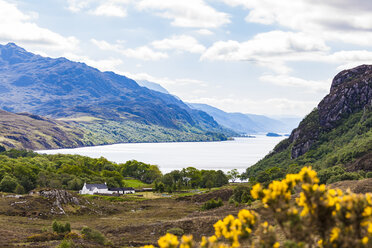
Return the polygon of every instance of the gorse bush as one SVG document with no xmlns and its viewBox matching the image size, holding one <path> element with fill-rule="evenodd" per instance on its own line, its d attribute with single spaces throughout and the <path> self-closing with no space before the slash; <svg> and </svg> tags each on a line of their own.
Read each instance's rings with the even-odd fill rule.
<svg viewBox="0 0 372 248">
<path fill-rule="evenodd" d="M 158 240 L 159 248 L 190 248 L 194 247 L 209 248 L 217 248 L 240 247 L 243 242 L 244 247 L 277 248 L 281 247 L 328 248 L 365 248 L 372 247 L 372 194 L 354 194 L 349 191 L 343 192 L 338 189 L 329 189 L 324 184 L 320 184 L 316 172 L 309 167 L 305 167 L 297 174 L 288 174 L 282 181 L 274 181 L 265 188 L 260 184 L 256 184 L 251 191 L 252 197 L 261 201 L 274 217 L 275 225 L 271 225 L 266 222 L 261 223 L 258 214 L 253 211 L 244 209 L 239 212 L 237 217 L 230 215 L 219 221 L 214 225 L 215 233 L 210 237 L 202 237 L 201 242 L 197 244 L 193 239 L 192 235 L 184 235 L 180 240 L 175 236 L 169 233 Z M 277 234 L 279 229 L 284 236 L 279 240 Z M 299 191 L 299 197 L 293 199 L 293 193 Z M 152 248 L 151 245 L 144 248 Z"/>
<path fill-rule="evenodd" d="M 218 200 L 212 199 L 204 203 L 202 207 L 202 210 L 207 210 L 223 206 L 223 202 L 220 197 L 219 199 L 218 197 Z"/>
</svg>

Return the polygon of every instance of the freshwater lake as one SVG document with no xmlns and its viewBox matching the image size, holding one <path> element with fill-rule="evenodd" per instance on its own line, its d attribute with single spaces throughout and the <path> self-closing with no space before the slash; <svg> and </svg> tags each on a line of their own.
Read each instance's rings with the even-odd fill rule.
<svg viewBox="0 0 372 248">
<path fill-rule="evenodd" d="M 49 154 L 76 154 L 95 158 L 104 157 L 111 161 L 119 163 L 123 163 L 129 160 L 135 160 L 151 164 L 157 164 L 163 173 L 192 166 L 199 169 L 208 169 L 228 171 L 232 169 L 238 169 L 239 172 L 244 172 L 244 170 L 254 164 L 270 152 L 278 142 L 287 137 L 268 137 L 264 135 L 256 135 L 255 138 L 236 138 L 230 141 L 212 142 L 186 142 L 164 143 L 126 143 L 111 145 L 87 147 L 68 149 L 44 150 L 37 152 Z"/>
</svg>

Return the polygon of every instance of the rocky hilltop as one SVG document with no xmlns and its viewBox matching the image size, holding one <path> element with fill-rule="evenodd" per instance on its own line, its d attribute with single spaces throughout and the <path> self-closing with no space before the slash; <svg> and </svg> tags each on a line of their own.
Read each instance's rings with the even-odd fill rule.
<svg viewBox="0 0 372 248">
<path fill-rule="evenodd" d="M 372 105 L 372 65 L 362 65 L 349 70 L 345 70 L 336 75 L 332 82 L 330 92 L 319 104 L 316 110 L 308 115 L 308 119 L 316 118 L 315 120 L 310 122 L 306 121 L 301 122 L 298 128 L 294 130 L 289 138 L 290 142 L 294 144 L 292 150 L 292 158 L 296 158 L 306 153 L 317 140 L 320 132 L 324 131 L 328 131 L 336 127 L 341 124 L 342 119 L 346 118 L 352 114 L 362 110 L 367 111 Z"/>
<path fill-rule="evenodd" d="M 352 170 L 362 169 L 367 171 L 372 170 L 372 163 L 371 159 L 372 145 L 372 65 L 362 65 L 351 69 L 342 71 L 335 76 L 332 82 L 330 92 L 318 105 L 315 109 L 302 120 L 297 128 L 293 130 L 289 138 L 278 144 L 273 151 L 262 160 L 255 165 L 247 169 L 248 175 L 256 175 L 261 171 L 265 170 L 272 167 L 280 167 L 287 170 L 289 165 L 294 166 L 298 166 L 308 164 L 313 164 L 321 168 L 341 165 Z"/>
</svg>

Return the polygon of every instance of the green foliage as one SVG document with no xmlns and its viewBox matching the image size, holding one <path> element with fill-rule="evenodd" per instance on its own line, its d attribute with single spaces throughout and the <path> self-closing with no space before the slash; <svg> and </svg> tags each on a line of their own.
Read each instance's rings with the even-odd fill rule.
<svg viewBox="0 0 372 248">
<path fill-rule="evenodd" d="M 274 151 L 253 166 L 249 167 L 243 175 L 249 178 L 255 177 L 258 182 L 265 183 L 269 182 L 273 180 L 282 179 L 285 174 L 296 173 L 305 165 L 310 165 L 319 172 L 319 178 L 321 183 L 329 183 L 344 180 L 354 180 L 370 176 L 370 174 L 366 174 L 355 172 L 345 172 L 344 167 L 351 164 L 358 158 L 372 151 L 372 111 L 368 110 L 357 112 L 340 121 L 338 126 L 331 130 L 325 130 L 321 129 L 318 123 L 317 110 L 313 110 L 300 124 L 301 130 L 306 130 L 307 133 L 301 135 L 302 140 L 297 140 L 294 144 L 287 139 L 281 142 L 275 147 Z M 316 142 L 312 145 L 310 150 L 303 155 L 295 159 L 291 159 L 291 151 L 293 146 L 312 136 L 319 131 L 319 135 Z M 357 171 L 357 168 L 350 168 Z"/>
<path fill-rule="evenodd" d="M 76 247 L 73 241 L 71 240 L 62 240 L 62 241 L 58 246 L 58 248 L 72 248 Z"/>
<path fill-rule="evenodd" d="M 59 233 L 67 233 L 71 232 L 71 227 L 69 222 L 67 222 L 64 224 L 60 223 L 55 220 L 52 224 L 52 228 L 54 232 Z"/>
<path fill-rule="evenodd" d="M 123 164 L 117 164 L 109 161 L 102 157 L 97 159 L 76 155 L 44 155 L 26 151 L 20 151 L 13 149 L 0 153 L 0 191 L 7 192 L 15 192 L 16 188 L 18 193 L 26 193 L 31 190 L 40 187 L 60 188 L 72 190 L 80 190 L 84 183 L 102 183 L 107 182 L 109 187 L 134 187 L 127 184 L 124 178 L 130 176 L 132 179 L 127 182 L 135 184 L 139 187 L 145 186 L 162 176 L 160 171 L 157 166 L 143 163 L 133 160 Z"/>
<path fill-rule="evenodd" d="M 83 235 L 84 239 L 86 239 L 102 245 L 104 245 L 106 240 L 105 236 L 103 234 L 96 230 L 92 229 L 88 227 L 83 227 L 81 231 L 81 232 Z"/>
<path fill-rule="evenodd" d="M 236 187 L 235 187 L 233 191 L 233 194 L 231 199 L 235 202 L 240 203 L 249 203 L 253 201 L 254 200 L 251 195 L 250 190 L 251 192 L 251 187 L 243 186 L 244 185 L 240 185 Z"/>
<path fill-rule="evenodd" d="M 223 202 L 220 197 L 219 199 L 218 197 L 218 200 L 212 199 L 206 202 L 202 205 L 202 210 L 207 210 L 220 207 L 223 206 Z"/>
<path fill-rule="evenodd" d="M 184 234 L 184 230 L 182 228 L 174 227 L 176 228 L 171 228 L 166 231 L 166 233 L 168 233 L 178 236 L 182 236 Z"/>
<path fill-rule="evenodd" d="M 166 191 L 172 191 L 185 189 L 196 188 L 205 188 L 220 187 L 224 185 L 228 184 L 228 177 L 223 171 L 219 170 L 218 171 L 212 170 L 199 170 L 193 167 L 189 167 L 184 169 L 171 171 L 171 172 L 164 175 L 160 180 L 164 184 Z"/>
<path fill-rule="evenodd" d="M 18 184 L 15 178 L 8 176 L 10 175 L 5 175 L 2 179 L 0 183 L 0 191 L 7 192 L 14 192 Z"/>
</svg>

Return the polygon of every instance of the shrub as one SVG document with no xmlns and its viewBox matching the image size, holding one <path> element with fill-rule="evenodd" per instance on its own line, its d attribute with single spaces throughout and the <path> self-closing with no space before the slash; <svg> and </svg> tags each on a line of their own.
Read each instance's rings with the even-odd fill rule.
<svg viewBox="0 0 372 248">
<path fill-rule="evenodd" d="M 194 241 L 192 235 L 183 235 L 180 241 L 175 235 L 168 233 L 159 239 L 158 243 L 160 248 L 177 248 L 187 247 L 191 248 L 240 247 L 241 241 L 245 239 L 244 247 L 280 248 L 278 247 L 295 248 L 313 247 L 322 248 L 348 248 L 352 247 L 365 248 L 372 248 L 372 193 L 362 194 L 354 194 L 349 191 L 343 192 L 339 189 L 331 189 L 320 183 L 316 173 L 309 167 L 305 167 L 297 174 L 289 174 L 281 181 L 274 181 L 265 188 L 260 184 L 256 184 L 251 191 L 252 197 L 262 201 L 263 205 L 274 218 L 273 222 L 277 224 L 276 228 L 267 222 L 260 223 L 259 215 L 252 210 L 242 209 L 236 217 L 230 215 L 214 224 L 215 234 L 209 237 L 202 237 L 200 245 Z M 301 190 L 295 200 L 292 194 L 295 188 Z M 155 248 L 150 245 L 145 248 Z"/>
<path fill-rule="evenodd" d="M 25 192 L 25 190 L 23 186 L 19 184 L 17 184 L 16 189 L 15 187 L 14 193 L 19 194 L 24 194 Z"/>
<path fill-rule="evenodd" d="M 84 239 L 86 239 L 102 245 L 104 244 L 106 239 L 105 238 L 103 234 L 96 230 L 92 229 L 88 227 L 83 227 L 82 231 L 81 232 L 83 235 Z"/>
<path fill-rule="evenodd" d="M 58 246 L 57 248 L 72 248 L 76 247 L 75 243 L 71 240 L 63 240 Z"/>
<path fill-rule="evenodd" d="M 204 203 L 202 207 L 202 210 L 207 210 L 215 208 L 222 206 L 223 206 L 223 202 L 222 202 L 221 198 L 218 198 L 218 200 L 212 199 Z"/>
<path fill-rule="evenodd" d="M 372 172 L 367 172 L 366 174 L 366 178 L 372 178 Z"/>
<path fill-rule="evenodd" d="M 67 239 L 80 239 L 81 237 L 80 235 L 74 232 L 70 232 L 66 234 L 64 238 Z"/>
<path fill-rule="evenodd" d="M 49 232 L 45 232 L 45 233 L 30 235 L 32 236 L 27 237 L 27 240 L 30 242 L 43 242 L 53 240 L 61 240 L 65 236 L 54 233 Z"/>
<path fill-rule="evenodd" d="M 240 185 L 236 187 L 235 187 L 233 191 L 232 199 L 236 202 L 241 203 L 248 203 L 252 201 L 253 199 L 250 193 L 250 187 Z"/>
<path fill-rule="evenodd" d="M 52 225 L 52 228 L 54 232 L 59 233 L 66 233 L 71 232 L 71 227 L 69 222 L 66 222 L 63 226 L 63 224 L 56 221 L 54 221 Z"/>
<path fill-rule="evenodd" d="M 0 184 L 0 191 L 7 192 L 14 192 L 15 188 L 16 188 L 18 183 L 17 182 L 15 178 L 8 176 L 10 175 L 5 175 L 1 181 Z"/>
<path fill-rule="evenodd" d="M 177 228 L 171 228 L 167 230 L 167 233 L 174 234 L 172 235 L 180 236 L 184 234 L 184 230 L 180 228 L 176 227 Z"/>
</svg>

